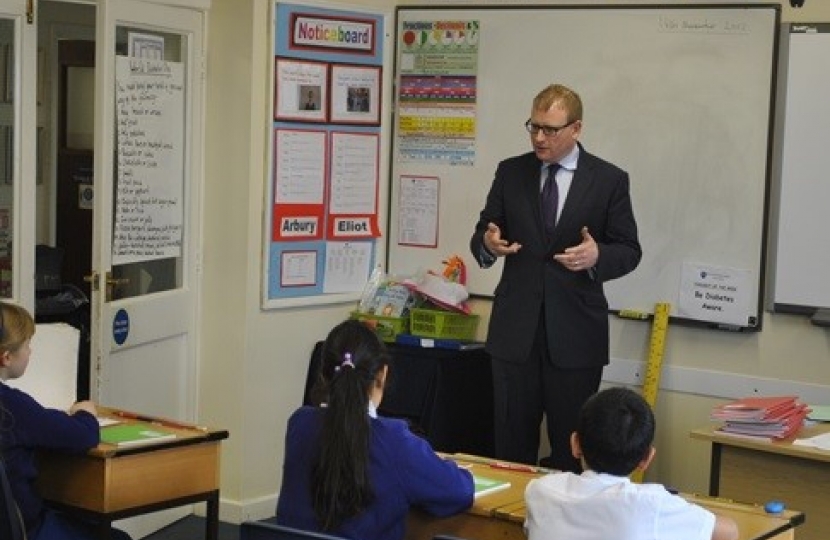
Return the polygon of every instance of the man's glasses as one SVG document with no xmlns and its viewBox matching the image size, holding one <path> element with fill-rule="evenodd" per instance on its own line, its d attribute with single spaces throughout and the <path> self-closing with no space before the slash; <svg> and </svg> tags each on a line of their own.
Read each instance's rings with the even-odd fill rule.
<svg viewBox="0 0 830 540">
<path fill-rule="evenodd" d="M 535 136 L 541 131 L 546 137 L 553 137 L 563 130 L 574 124 L 576 120 L 567 123 L 567 124 L 560 126 L 554 126 L 542 125 L 534 123 L 529 119 L 525 122 L 525 127 L 528 133 Z"/>
</svg>

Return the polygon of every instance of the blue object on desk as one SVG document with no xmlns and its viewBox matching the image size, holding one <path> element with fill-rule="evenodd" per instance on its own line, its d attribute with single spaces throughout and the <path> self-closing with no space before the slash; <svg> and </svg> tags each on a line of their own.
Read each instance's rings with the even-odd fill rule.
<svg viewBox="0 0 830 540">
<path fill-rule="evenodd" d="M 479 349 L 484 347 L 484 343 L 480 342 L 445 339 L 428 338 L 407 334 L 400 334 L 396 336 L 396 343 L 411 346 L 426 348 L 436 348 L 452 350 L 464 350 Z"/>
<path fill-rule="evenodd" d="M 764 508 L 767 513 L 776 514 L 780 513 L 784 511 L 785 507 L 784 503 L 779 501 L 770 501 L 765 504 Z"/>
</svg>

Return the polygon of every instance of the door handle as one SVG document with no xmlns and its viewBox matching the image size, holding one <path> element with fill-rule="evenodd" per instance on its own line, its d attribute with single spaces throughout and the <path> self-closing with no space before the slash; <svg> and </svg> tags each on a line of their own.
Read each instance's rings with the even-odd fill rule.
<svg viewBox="0 0 830 540">
<path fill-rule="evenodd" d="M 83 277 L 84 282 L 89 283 L 93 291 L 99 290 L 99 275 L 97 271 L 92 271 L 92 273 Z"/>
<path fill-rule="evenodd" d="M 127 285 L 131 282 L 129 278 L 113 278 L 111 271 L 105 273 L 106 296 L 106 300 L 110 302 L 113 298 L 113 290 L 118 287 Z M 97 271 L 93 271 L 88 275 L 83 276 L 83 280 L 91 285 L 91 289 L 94 291 L 100 290 L 100 275 Z"/>
<path fill-rule="evenodd" d="M 106 284 L 108 286 L 116 287 L 124 285 L 128 285 L 130 282 L 129 278 L 112 278 L 110 273 L 107 273 Z"/>
<path fill-rule="evenodd" d="M 114 278 L 111 271 L 107 271 L 105 275 L 106 293 L 106 301 L 109 302 L 114 299 L 114 294 L 115 290 L 119 287 L 128 285 L 130 282 L 130 278 Z"/>
</svg>

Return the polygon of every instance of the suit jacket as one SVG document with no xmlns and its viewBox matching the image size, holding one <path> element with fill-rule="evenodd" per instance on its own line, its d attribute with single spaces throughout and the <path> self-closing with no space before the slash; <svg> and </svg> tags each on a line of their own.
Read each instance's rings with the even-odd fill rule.
<svg viewBox="0 0 830 540">
<path fill-rule="evenodd" d="M 516 253 L 505 257 L 503 272 L 495 291 L 487 339 L 487 351 L 497 360 L 523 362 L 527 360 L 543 308 L 550 357 L 555 365 L 566 368 L 597 367 L 609 362 L 608 327 L 608 306 L 602 283 L 633 271 L 642 257 L 630 196 L 628 174 L 616 166 L 585 151 L 580 144 L 580 154 L 569 192 L 552 236 L 548 238 L 544 231 L 540 202 L 540 172 L 542 164 L 533 152 L 507 159 L 500 163 L 470 243 L 472 254 L 483 268 L 494 263 L 484 256 L 483 237 L 489 222 L 497 224 L 506 240 L 519 243 L 523 247 Z M 588 271 L 572 272 L 553 260 L 553 255 L 582 242 L 581 229 L 586 225 L 599 247 L 599 258 L 594 268 Z"/>
</svg>

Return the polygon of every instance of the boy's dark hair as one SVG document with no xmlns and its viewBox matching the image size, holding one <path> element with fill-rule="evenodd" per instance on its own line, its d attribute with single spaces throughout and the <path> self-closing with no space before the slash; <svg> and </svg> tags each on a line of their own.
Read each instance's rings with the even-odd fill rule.
<svg viewBox="0 0 830 540">
<path fill-rule="evenodd" d="M 577 432 L 582 453 L 589 469 L 601 473 L 626 476 L 633 472 L 641 461 L 648 456 L 655 435 L 655 421 L 651 406 L 637 393 L 625 387 L 613 387 L 600 391 L 589 399 L 582 408 L 578 421 Z"/>
</svg>

